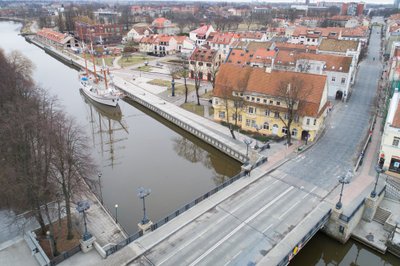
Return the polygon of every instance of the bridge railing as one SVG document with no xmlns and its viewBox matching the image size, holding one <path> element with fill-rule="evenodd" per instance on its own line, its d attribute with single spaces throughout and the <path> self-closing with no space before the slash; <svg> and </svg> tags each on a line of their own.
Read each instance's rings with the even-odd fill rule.
<svg viewBox="0 0 400 266">
<path fill-rule="evenodd" d="M 283 266 L 288 265 L 291 259 L 300 251 L 302 247 L 304 247 L 307 242 L 315 235 L 317 231 L 319 231 L 328 220 L 331 214 L 331 210 L 329 210 L 318 222 L 313 228 L 309 230 L 309 231 L 295 246 L 278 264 L 278 266 Z"/>
<path fill-rule="evenodd" d="M 342 213 L 341 215 L 340 213 L 339 219 L 348 223 L 358 211 L 364 204 L 365 200 L 365 197 L 357 206 L 352 212 L 349 216 L 346 215 Z M 385 191 L 386 185 L 385 185 L 378 194 L 378 197 Z"/>
<path fill-rule="evenodd" d="M 247 174 L 243 171 L 238 174 L 231 178 L 230 178 L 218 186 L 206 193 L 200 196 L 194 200 L 184 206 L 173 212 L 169 215 L 153 224 L 150 229 L 153 231 L 172 220 L 174 218 L 180 215 L 191 208 L 209 197 L 219 191 L 246 175 Z M 106 257 L 116 252 L 137 239 L 143 235 L 143 231 L 138 231 L 126 239 L 115 245 L 106 250 Z M 268 160 L 265 158 L 256 163 L 259 165 Z"/>
</svg>

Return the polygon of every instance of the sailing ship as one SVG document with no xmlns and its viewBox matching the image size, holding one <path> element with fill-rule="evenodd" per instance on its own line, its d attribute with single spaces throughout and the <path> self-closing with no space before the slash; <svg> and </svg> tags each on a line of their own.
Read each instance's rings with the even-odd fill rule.
<svg viewBox="0 0 400 266">
<path fill-rule="evenodd" d="M 96 66 L 93 53 L 93 44 L 91 43 L 91 54 L 93 66 L 93 76 L 90 75 L 87 66 L 87 62 L 84 43 L 82 37 L 82 51 L 84 56 L 85 64 L 85 72 L 80 72 L 79 74 L 80 88 L 89 98 L 98 103 L 109 106 L 116 107 L 121 96 L 121 93 L 115 89 L 114 84 L 107 81 L 107 73 L 109 72 L 105 64 L 103 56 L 102 58 L 102 64 L 103 64 L 101 72 L 102 72 L 104 83 L 100 82 L 98 76 L 96 72 Z"/>
</svg>

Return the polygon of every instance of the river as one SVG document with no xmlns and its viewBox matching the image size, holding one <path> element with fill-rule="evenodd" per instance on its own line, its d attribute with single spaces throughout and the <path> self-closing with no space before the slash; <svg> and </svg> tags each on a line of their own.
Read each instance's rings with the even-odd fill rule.
<svg viewBox="0 0 400 266">
<path fill-rule="evenodd" d="M 154 221 L 160 219 L 239 172 L 240 164 L 227 156 L 139 106 L 129 101 L 121 101 L 119 110 L 113 111 L 90 103 L 78 90 L 77 72 L 46 54 L 39 48 L 26 42 L 18 33 L 21 25 L 13 22 L 0 22 L 0 47 L 7 52 L 18 50 L 28 57 L 35 64 L 34 79 L 53 95 L 57 96 L 64 110 L 75 119 L 86 130 L 93 148 L 93 156 L 101 174 L 102 194 L 105 206 L 115 215 L 115 204 L 118 204 L 118 220 L 128 233 L 135 232 L 142 216 L 141 203 L 137 197 L 137 188 L 141 186 L 152 189 L 151 195 L 145 200 L 149 218 Z M 319 232 L 295 258 L 290 265 L 400 265 L 399 259 L 389 254 L 381 255 L 352 240 L 344 246 Z"/>
</svg>

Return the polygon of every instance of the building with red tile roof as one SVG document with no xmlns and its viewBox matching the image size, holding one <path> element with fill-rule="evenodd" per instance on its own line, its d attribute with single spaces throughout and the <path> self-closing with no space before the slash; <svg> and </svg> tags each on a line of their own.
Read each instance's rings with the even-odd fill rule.
<svg viewBox="0 0 400 266">
<path fill-rule="evenodd" d="M 79 43 L 77 42 L 73 36 L 55 31 L 49 28 L 43 28 L 37 32 L 36 39 L 45 44 L 48 44 L 55 47 L 60 48 L 67 48 L 78 47 Z"/>
<path fill-rule="evenodd" d="M 163 17 L 159 17 L 159 18 L 154 19 L 151 25 L 152 31 L 158 34 L 175 34 L 179 32 L 179 30 L 176 26 L 175 24 L 174 24 L 169 20 Z"/>
<path fill-rule="evenodd" d="M 247 66 L 240 66 L 232 64 L 223 64 L 220 69 L 217 76 L 214 92 L 213 102 L 214 112 L 214 119 L 218 121 L 223 121 L 239 125 L 243 130 L 253 131 L 257 131 L 261 134 L 283 136 L 290 133 L 294 139 L 299 139 L 307 137 L 311 141 L 318 135 L 323 126 L 328 106 L 326 76 L 320 75 L 294 72 L 274 71 L 269 72 L 262 68 L 254 68 Z M 287 88 L 295 89 L 299 91 L 299 97 L 296 101 L 295 108 L 295 116 L 289 133 L 287 127 L 286 126 L 288 109 L 283 96 Z M 238 105 L 243 106 L 239 108 L 233 107 Z"/>
<path fill-rule="evenodd" d="M 211 24 L 205 24 L 207 25 L 202 25 L 202 26 L 194 30 L 189 33 L 189 38 L 193 41 L 194 41 L 197 46 L 203 45 L 206 41 L 208 37 L 209 37 L 211 33 L 216 32 Z"/>
<path fill-rule="evenodd" d="M 196 47 L 189 59 L 189 64 L 190 78 L 195 78 L 196 74 L 202 80 L 212 81 L 212 80 L 219 68 L 223 60 L 221 54 L 220 50 L 209 49 L 202 47 Z"/>
</svg>

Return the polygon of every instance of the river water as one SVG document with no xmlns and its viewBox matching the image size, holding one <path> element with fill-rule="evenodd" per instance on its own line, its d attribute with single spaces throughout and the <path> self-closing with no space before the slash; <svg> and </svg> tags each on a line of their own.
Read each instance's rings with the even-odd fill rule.
<svg viewBox="0 0 400 266">
<path fill-rule="evenodd" d="M 120 102 L 120 108 L 115 110 L 96 105 L 88 101 L 78 90 L 77 71 L 65 65 L 46 54 L 39 48 L 26 42 L 18 33 L 21 25 L 11 22 L 0 22 L 0 47 L 7 52 L 18 50 L 32 60 L 36 67 L 34 74 L 35 80 L 52 94 L 57 96 L 64 110 L 75 119 L 86 130 L 93 148 L 93 156 L 101 174 L 102 194 L 105 206 L 115 215 L 115 204 L 118 204 L 118 220 L 128 233 L 135 232 L 142 216 L 141 203 L 137 197 L 137 188 L 141 186 L 152 189 L 151 195 L 145 201 L 150 220 L 157 221 L 240 171 L 240 164 L 227 156 L 139 106 L 129 101 Z M 350 240 L 346 245 L 342 245 L 322 234 L 317 234 L 295 258 L 290 265 L 400 265 L 400 261 L 395 256 L 378 254 L 362 245 Z"/>
</svg>

